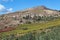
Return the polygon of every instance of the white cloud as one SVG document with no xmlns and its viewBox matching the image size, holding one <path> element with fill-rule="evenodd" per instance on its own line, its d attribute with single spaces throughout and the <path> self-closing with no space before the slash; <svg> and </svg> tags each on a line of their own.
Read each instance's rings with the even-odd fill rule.
<svg viewBox="0 0 60 40">
<path fill-rule="evenodd" d="M 9 13 L 13 11 L 13 8 L 9 8 L 8 10 L 7 8 L 7 13 Z"/>
<path fill-rule="evenodd" d="M 14 8 L 10 8 L 6 10 L 11 11 L 14 10 L 12 9 Z"/>
<path fill-rule="evenodd" d="M 5 8 L 1 3 L 0 5 L 0 12 L 4 10 L 5 10 Z"/>
<path fill-rule="evenodd" d="M 13 10 L 13 8 L 9 8 L 7 9 L 4 5 L 0 4 L 0 12 L 5 12 L 6 13 L 14 11 Z"/>
</svg>

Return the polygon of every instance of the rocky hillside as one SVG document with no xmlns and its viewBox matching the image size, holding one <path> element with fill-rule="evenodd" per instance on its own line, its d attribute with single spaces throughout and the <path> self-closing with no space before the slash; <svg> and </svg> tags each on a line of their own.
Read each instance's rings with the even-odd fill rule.
<svg viewBox="0 0 60 40">
<path fill-rule="evenodd" d="M 36 23 L 39 21 L 39 22 L 42 21 L 46 21 L 47 20 L 48 21 L 57 17 L 60 17 L 60 12 L 56 11 L 58 10 L 54 10 L 44 7 L 46 6 L 36 6 L 38 7 L 29 8 L 25 10 L 19 11 L 12 13 L 5 14 L 0 16 L 0 29 L 2 29 L 8 27 L 14 27 L 20 25 L 18 24 L 31 23 L 37 22 Z M 48 20 L 48 18 L 49 18 L 49 19 Z"/>
<path fill-rule="evenodd" d="M 48 8 L 44 6 L 36 6 L 38 7 L 29 8 L 25 10 L 21 11 L 19 11 L 12 13 L 5 14 L 0 16 L 0 40 L 60 40 L 60 12 L 57 10 L 53 10 Z"/>
</svg>

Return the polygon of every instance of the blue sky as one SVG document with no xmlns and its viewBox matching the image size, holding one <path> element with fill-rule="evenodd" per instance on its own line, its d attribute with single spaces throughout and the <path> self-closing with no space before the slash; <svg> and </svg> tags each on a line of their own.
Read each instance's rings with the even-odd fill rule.
<svg viewBox="0 0 60 40">
<path fill-rule="evenodd" d="M 12 12 L 25 9 L 27 8 L 36 7 L 34 6 L 39 6 L 43 5 L 49 8 L 54 9 L 60 10 L 60 0 L 0 0 L 0 14 L 9 13 L 7 12 Z"/>
</svg>

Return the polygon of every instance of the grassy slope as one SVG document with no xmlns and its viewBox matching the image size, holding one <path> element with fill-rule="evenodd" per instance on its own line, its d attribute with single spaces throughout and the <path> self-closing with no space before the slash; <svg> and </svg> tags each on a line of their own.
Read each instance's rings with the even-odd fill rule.
<svg viewBox="0 0 60 40">
<path fill-rule="evenodd" d="M 30 32 L 34 30 L 44 29 L 50 27 L 60 25 L 60 19 L 56 19 L 56 20 L 49 21 L 49 22 L 40 23 L 28 24 L 24 24 L 20 25 L 15 29 L 17 30 L 13 30 L 8 32 L 4 32 L 0 33 L 0 35 L 5 36 L 6 35 L 15 34 L 19 34 L 17 33 L 22 34 L 24 34 Z M 26 30 L 24 30 L 20 28 L 29 28 Z"/>
</svg>

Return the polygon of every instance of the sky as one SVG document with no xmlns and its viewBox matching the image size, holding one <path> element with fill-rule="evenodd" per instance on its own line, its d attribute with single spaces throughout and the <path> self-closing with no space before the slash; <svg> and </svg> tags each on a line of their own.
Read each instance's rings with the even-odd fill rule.
<svg viewBox="0 0 60 40">
<path fill-rule="evenodd" d="M 13 12 L 21 10 L 28 8 L 30 8 L 43 5 L 51 9 L 53 9 L 60 10 L 60 0 L 0 0 L 0 14 L 3 14 Z"/>
</svg>

